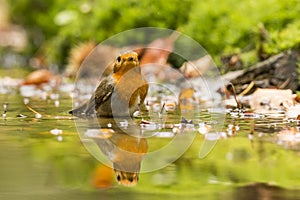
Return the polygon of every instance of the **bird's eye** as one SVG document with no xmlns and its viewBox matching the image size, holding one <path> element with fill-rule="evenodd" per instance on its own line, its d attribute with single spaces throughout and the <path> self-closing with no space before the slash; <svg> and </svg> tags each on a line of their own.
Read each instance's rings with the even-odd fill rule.
<svg viewBox="0 0 300 200">
<path fill-rule="evenodd" d="M 121 57 L 119 55 L 116 60 L 118 61 L 116 62 L 120 62 L 121 61 Z"/>
<path fill-rule="evenodd" d="M 117 181 L 121 181 L 121 177 L 118 173 L 117 177 Z"/>
<path fill-rule="evenodd" d="M 134 181 L 133 177 L 129 177 L 128 179 L 131 183 L 132 182 Z"/>
</svg>

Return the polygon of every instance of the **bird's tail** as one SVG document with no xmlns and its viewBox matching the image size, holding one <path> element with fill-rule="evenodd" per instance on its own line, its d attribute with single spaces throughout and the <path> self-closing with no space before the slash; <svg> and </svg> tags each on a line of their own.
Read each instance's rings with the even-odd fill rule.
<svg viewBox="0 0 300 200">
<path fill-rule="evenodd" d="M 69 111 L 69 114 L 71 114 L 78 117 L 86 117 L 93 116 L 95 113 L 95 108 L 94 106 L 95 104 L 91 102 L 87 102 L 82 105 L 78 107 L 73 109 L 74 110 Z"/>
<path fill-rule="evenodd" d="M 75 116 L 79 116 L 85 114 L 86 104 L 81 105 L 80 107 L 74 108 L 74 109 L 69 111 L 69 114 L 71 114 Z"/>
</svg>

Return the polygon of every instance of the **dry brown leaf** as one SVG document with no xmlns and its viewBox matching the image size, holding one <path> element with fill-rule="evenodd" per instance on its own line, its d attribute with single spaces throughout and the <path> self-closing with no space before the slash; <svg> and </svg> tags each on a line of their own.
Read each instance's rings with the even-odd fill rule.
<svg viewBox="0 0 300 200">
<path fill-rule="evenodd" d="M 211 56 L 207 55 L 205 56 L 198 59 L 198 60 L 186 62 L 180 67 L 180 71 L 184 74 L 184 76 L 188 78 L 192 78 L 197 77 L 203 75 L 208 71 L 209 71 L 214 64 L 212 59 Z"/>
<path fill-rule="evenodd" d="M 53 75 L 49 70 L 45 69 L 42 69 L 31 72 L 26 78 L 25 78 L 22 84 L 27 85 L 34 84 L 32 85 L 37 85 L 48 82 L 55 77 Z"/>
<path fill-rule="evenodd" d="M 249 102 L 252 109 L 256 111 L 257 112 L 267 112 L 273 109 L 277 109 L 289 107 L 293 105 L 294 104 L 292 90 L 288 89 L 263 89 L 259 88 L 253 93 L 251 98 Z"/>
</svg>

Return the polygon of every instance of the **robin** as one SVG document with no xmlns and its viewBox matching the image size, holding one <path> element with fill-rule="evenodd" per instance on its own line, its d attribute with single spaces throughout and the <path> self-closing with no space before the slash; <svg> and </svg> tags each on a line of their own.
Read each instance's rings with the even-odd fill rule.
<svg viewBox="0 0 300 200">
<path fill-rule="evenodd" d="M 96 89 L 90 100 L 85 103 L 79 107 L 72 110 L 69 113 L 76 116 L 94 116 L 95 113 L 98 116 L 110 117 L 117 116 L 132 116 L 134 112 L 141 108 L 142 106 L 148 91 L 148 84 L 143 78 L 141 73 L 141 69 L 139 65 L 138 54 L 135 52 L 126 52 L 116 58 L 113 68 L 113 72 L 109 76 L 104 78 L 100 83 Z"/>
</svg>

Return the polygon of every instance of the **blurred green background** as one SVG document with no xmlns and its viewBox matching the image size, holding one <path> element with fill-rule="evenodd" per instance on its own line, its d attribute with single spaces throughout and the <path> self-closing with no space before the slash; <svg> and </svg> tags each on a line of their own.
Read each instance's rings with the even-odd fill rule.
<svg viewBox="0 0 300 200">
<path fill-rule="evenodd" d="M 6 2 L 9 13 L 8 19 L 11 23 L 21 25 L 28 32 L 29 42 L 24 53 L 29 56 L 41 53 L 46 54 L 49 61 L 62 67 L 66 64 L 69 50 L 75 45 L 84 41 L 91 41 L 100 42 L 116 34 L 129 29 L 152 26 L 177 30 L 191 37 L 200 43 L 213 57 L 216 63 L 220 65 L 220 56 L 225 55 L 244 53 L 242 57 L 246 66 L 257 62 L 262 54 L 266 57 L 284 50 L 294 48 L 299 48 L 300 40 L 300 4 L 298 0 L 281 1 L 277 0 L 267 0 L 259 1 L 247 0 L 243 1 L 235 0 L 226 0 L 222 1 L 212 0 L 201 1 L 185 0 L 148 1 L 130 0 L 80 0 L 76 1 L 62 0 L 45 1 L 41 0 L 1 0 L 2 4 Z"/>
</svg>

